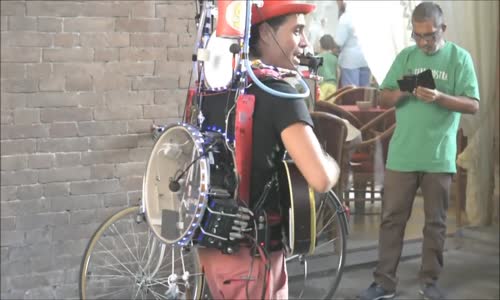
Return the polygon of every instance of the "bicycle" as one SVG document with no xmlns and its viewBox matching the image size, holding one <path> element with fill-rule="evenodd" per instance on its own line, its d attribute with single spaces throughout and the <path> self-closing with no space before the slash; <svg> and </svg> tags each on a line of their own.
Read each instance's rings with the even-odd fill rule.
<svg viewBox="0 0 500 300">
<path fill-rule="evenodd" d="M 83 256 L 79 284 L 81 299 L 180 299 L 205 299 L 209 297 L 196 255 L 196 249 L 188 247 L 177 248 L 160 242 L 152 233 L 140 205 L 125 208 L 108 218 L 96 231 L 90 240 Z M 318 220 L 322 220 L 322 226 L 318 226 L 316 252 L 310 256 L 298 255 L 286 258 L 289 281 L 289 299 L 331 299 L 340 282 L 345 261 L 348 226 L 344 208 L 338 199 L 329 193 L 318 202 Z"/>
</svg>

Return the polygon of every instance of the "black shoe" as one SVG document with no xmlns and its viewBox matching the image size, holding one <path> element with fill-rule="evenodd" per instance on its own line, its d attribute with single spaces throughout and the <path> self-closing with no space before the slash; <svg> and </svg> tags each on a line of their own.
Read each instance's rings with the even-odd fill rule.
<svg viewBox="0 0 500 300">
<path fill-rule="evenodd" d="M 420 293 L 423 297 L 424 299 L 429 300 L 441 300 L 446 299 L 444 293 L 436 284 L 432 283 L 431 284 L 427 284 L 423 285 L 420 291 Z"/>
<path fill-rule="evenodd" d="M 395 295 L 395 292 L 386 290 L 381 286 L 374 282 L 373 282 L 368 289 L 367 289 L 360 294 L 360 300 L 374 300 L 389 299 L 393 299 Z"/>
</svg>

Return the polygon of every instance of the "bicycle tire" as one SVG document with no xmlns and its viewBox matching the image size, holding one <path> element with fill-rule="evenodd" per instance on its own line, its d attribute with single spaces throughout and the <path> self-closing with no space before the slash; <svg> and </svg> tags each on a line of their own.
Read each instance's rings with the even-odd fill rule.
<svg viewBox="0 0 500 300">
<path fill-rule="evenodd" d="M 342 277 L 345 261 L 346 248 L 348 231 L 348 226 L 344 208 L 341 202 L 332 191 L 324 195 L 319 204 L 317 224 L 317 240 L 316 249 L 313 254 L 299 257 L 287 258 L 287 268 L 289 276 L 289 299 L 331 299 L 337 289 Z M 327 213 L 332 213 L 333 222 L 327 229 L 326 225 L 323 230 L 318 222 L 322 222 L 321 215 L 322 203 L 326 205 Z M 322 249 L 330 243 L 334 246 L 332 249 Z M 303 274 L 299 273 L 302 266 L 304 268 Z M 329 240 L 331 236 L 335 236 L 333 240 Z"/>
<path fill-rule="evenodd" d="M 170 299 L 173 293 L 177 292 L 189 299 L 200 299 L 203 292 L 204 279 L 200 272 L 198 257 L 194 248 L 185 257 L 186 263 L 181 259 L 183 269 L 186 264 L 192 272 L 189 277 L 190 284 L 181 286 L 175 290 L 169 283 L 173 277 L 162 277 L 168 274 L 168 269 L 175 269 L 175 264 L 180 259 L 173 259 L 174 264 L 170 263 L 168 254 L 161 253 L 161 247 L 168 247 L 155 238 L 138 206 L 133 206 L 122 209 L 104 221 L 94 233 L 88 243 L 81 262 L 79 281 L 79 294 L 81 299 L 122 299 L 126 298 L 155 299 Z M 139 243 L 143 237 L 142 233 L 146 233 L 147 244 Z M 179 248 L 171 248 L 169 253 L 174 255 Z M 122 226 L 127 230 L 122 236 L 119 230 Z M 137 249 L 132 248 L 127 243 L 129 239 Z M 103 261 L 98 260 L 101 255 L 105 257 Z M 124 257 L 125 263 L 118 260 Z M 124 283 L 117 287 L 116 283 Z M 162 256 L 162 262 L 157 261 Z M 139 252 L 144 248 L 144 252 Z M 136 261 L 132 261 L 135 257 Z M 100 272 L 104 274 L 96 274 Z"/>
</svg>

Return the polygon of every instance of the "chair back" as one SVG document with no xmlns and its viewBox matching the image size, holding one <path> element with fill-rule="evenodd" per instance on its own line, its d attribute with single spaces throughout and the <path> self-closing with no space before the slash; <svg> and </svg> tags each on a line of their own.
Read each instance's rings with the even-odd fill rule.
<svg viewBox="0 0 500 300">
<path fill-rule="evenodd" d="M 342 170 L 344 163 L 343 159 L 344 157 L 344 146 L 347 134 L 347 128 L 345 122 L 340 118 L 332 114 L 324 112 L 312 112 L 311 115 L 314 125 L 314 132 L 323 149 L 333 158 L 334 158 Z M 339 196 L 342 197 L 344 180 L 343 178 L 344 172 L 341 171 L 339 182 L 334 189 Z"/>
<path fill-rule="evenodd" d="M 355 88 L 347 89 L 340 93 L 335 96 L 333 102 L 338 105 L 356 105 L 356 101 L 370 101 L 374 107 L 378 105 L 379 94 L 379 90 L 375 88 L 369 87 L 357 87 Z"/>
<path fill-rule="evenodd" d="M 345 110 L 341 107 L 338 105 L 325 101 L 317 101 L 315 107 L 315 111 L 326 112 L 347 120 L 355 127 L 359 129 L 363 126 L 363 123 L 353 114 L 352 113 Z"/>
<path fill-rule="evenodd" d="M 345 141 L 347 134 L 347 128 L 345 122 L 340 118 L 334 115 L 328 113 L 322 112 L 312 112 L 311 115 L 314 125 L 314 132 L 318 139 L 324 150 L 338 162 L 342 160 L 342 153 L 344 146 Z"/>
<path fill-rule="evenodd" d="M 357 86 L 352 85 L 348 85 L 343 87 L 342 87 L 336 90 L 336 91 L 329 95 L 327 95 L 324 97 L 322 97 L 324 101 L 332 102 L 333 103 L 335 98 L 338 95 L 349 89 L 355 88 Z"/>
</svg>

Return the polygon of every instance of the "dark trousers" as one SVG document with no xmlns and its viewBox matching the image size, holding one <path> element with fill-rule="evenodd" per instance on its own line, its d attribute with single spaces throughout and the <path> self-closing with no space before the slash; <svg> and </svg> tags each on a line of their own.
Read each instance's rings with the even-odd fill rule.
<svg viewBox="0 0 500 300">
<path fill-rule="evenodd" d="M 432 283 L 437 281 L 443 267 L 443 251 L 446 233 L 446 218 L 452 174 L 444 173 L 401 172 L 386 170 L 384 185 L 384 191 L 382 209 L 382 218 L 379 235 L 379 260 L 374 273 L 374 280 L 385 289 L 391 291 L 396 290 L 397 280 L 396 273 L 403 247 L 405 228 L 411 213 L 416 191 L 420 186 L 424 200 L 425 223 L 423 231 L 422 261 L 419 276 L 422 283 Z"/>
</svg>

